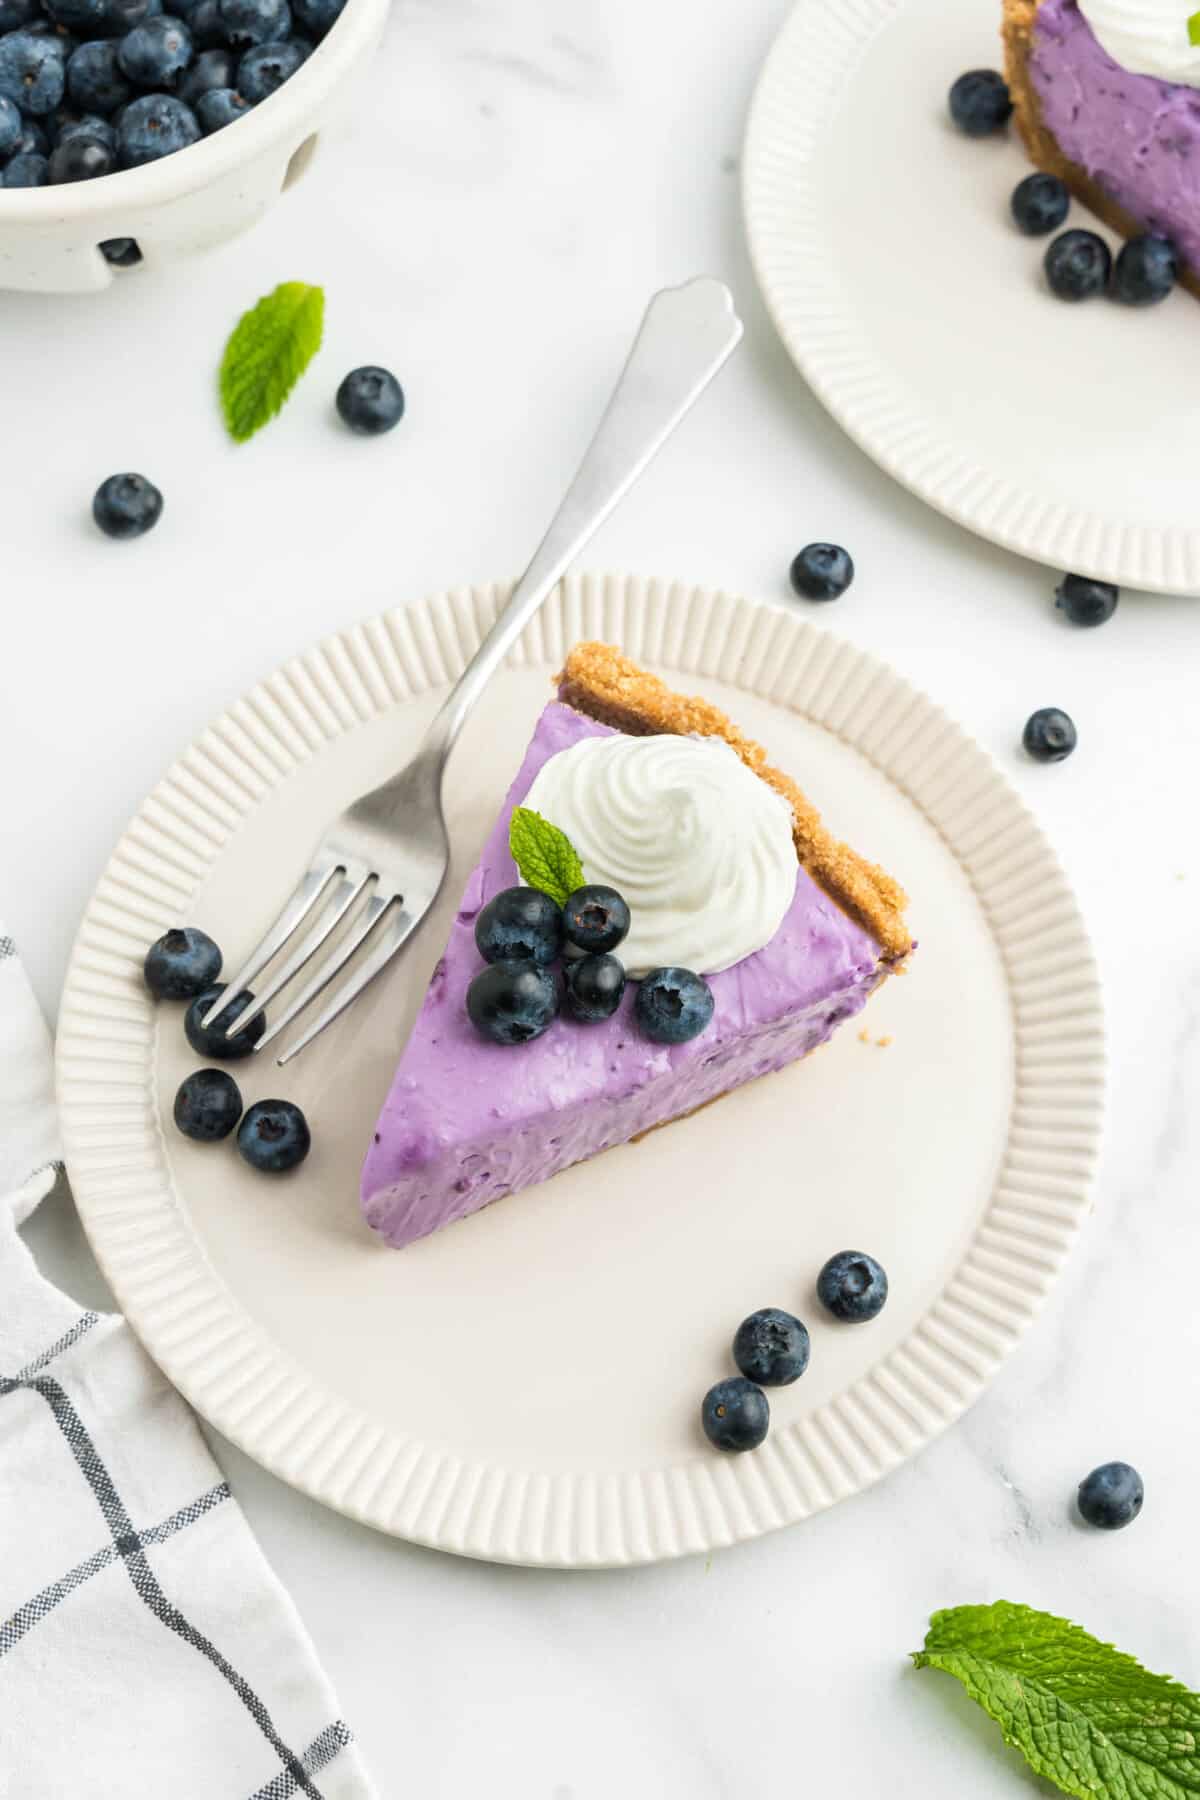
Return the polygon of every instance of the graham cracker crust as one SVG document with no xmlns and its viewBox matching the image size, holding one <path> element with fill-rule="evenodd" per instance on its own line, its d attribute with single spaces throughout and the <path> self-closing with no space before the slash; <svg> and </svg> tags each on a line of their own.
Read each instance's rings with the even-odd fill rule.
<svg viewBox="0 0 1200 1800">
<path fill-rule="evenodd" d="M 792 810 L 794 839 L 799 861 L 833 900 L 876 939 L 889 962 L 900 962 L 913 946 L 904 915 L 908 900 L 903 888 L 888 874 L 833 837 L 823 824 L 820 815 L 795 782 L 768 763 L 766 749 L 743 734 L 721 710 L 700 697 L 680 695 L 612 646 L 588 641 L 573 647 L 557 680 L 560 698 L 579 712 L 631 735 L 691 735 L 719 737 L 731 747 L 746 765 L 786 800 Z"/>
<path fill-rule="evenodd" d="M 1013 103 L 1016 126 L 1032 163 L 1041 169 L 1062 179 L 1071 194 L 1114 231 L 1127 238 L 1143 234 L 1145 225 L 1110 197 L 1083 168 L 1066 157 L 1044 122 L 1029 66 L 1035 22 L 1041 0 L 1003 0 L 1002 34 L 1005 56 L 1005 73 Z M 1181 262 L 1178 281 L 1200 299 L 1200 272 Z"/>
</svg>

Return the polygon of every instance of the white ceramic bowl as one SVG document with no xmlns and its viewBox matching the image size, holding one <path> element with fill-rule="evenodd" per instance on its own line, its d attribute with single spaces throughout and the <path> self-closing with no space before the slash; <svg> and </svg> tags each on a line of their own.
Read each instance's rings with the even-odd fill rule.
<svg viewBox="0 0 1200 1800">
<path fill-rule="evenodd" d="M 114 268 L 99 251 L 99 243 L 116 238 L 135 238 L 146 264 L 177 260 L 218 244 L 249 228 L 308 166 L 319 133 L 339 103 L 346 85 L 379 45 L 388 0 L 350 0 L 327 37 L 297 73 L 274 94 L 241 119 L 187 149 L 153 163 L 88 182 L 32 189 L 0 189 L 0 289 L 58 293 L 97 291 L 138 272 Z"/>
</svg>

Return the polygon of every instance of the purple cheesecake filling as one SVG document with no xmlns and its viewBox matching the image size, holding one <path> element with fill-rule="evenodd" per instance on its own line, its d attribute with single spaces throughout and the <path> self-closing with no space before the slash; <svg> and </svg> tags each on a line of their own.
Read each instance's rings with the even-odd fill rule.
<svg viewBox="0 0 1200 1800">
<path fill-rule="evenodd" d="M 581 1025 L 562 1017 L 533 1043 L 507 1048 L 481 1040 L 467 1019 L 465 997 L 469 982 L 482 966 L 473 936 L 475 917 L 491 895 L 518 880 L 508 849 L 509 819 L 546 759 L 586 736 L 610 735 L 604 727 L 556 702 L 545 710 L 479 863 L 473 872 L 382 1111 L 362 1174 L 361 1203 L 364 1219 L 391 1245 L 397 1248 L 592 1155 L 695 1108 L 746 1081 L 783 1067 L 827 1040 L 840 1022 L 860 1011 L 884 971 L 877 944 L 799 868 L 795 898 L 777 934 L 763 950 L 709 979 L 717 1005 L 709 1030 L 684 1045 L 665 1047 L 641 1038 L 632 1016 L 632 983 L 615 1017 L 601 1024 Z"/>
<path fill-rule="evenodd" d="M 1200 268 L 1200 90 L 1125 71 L 1103 50 L 1075 0 L 1044 0 L 1036 15 L 1029 69 L 1044 121 L 1063 152 L 1152 233 L 1170 238 L 1185 261 Z M 1180 28 L 1182 32 L 1188 8 L 1180 6 Z"/>
</svg>

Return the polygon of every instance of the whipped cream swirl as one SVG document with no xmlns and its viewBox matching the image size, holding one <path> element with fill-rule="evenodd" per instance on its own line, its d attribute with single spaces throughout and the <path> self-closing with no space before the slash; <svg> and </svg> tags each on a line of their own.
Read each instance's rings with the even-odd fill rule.
<svg viewBox="0 0 1200 1800">
<path fill-rule="evenodd" d="M 1195 0 L 1085 0 L 1079 8 L 1104 51 L 1126 71 L 1192 87 L 1200 87 L 1200 47 L 1189 42 L 1188 17 L 1196 9 Z"/>
<path fill-rule="evenodd" d="M 632 976 L 641 977 L 655 967 L 676 965 L 704 974 L 722 971 L 764 947 L 775 936 L 794 897 L 798 868 L 789 806 L 720 739 L 668 736 L 635 737 L 620 735 L 585 738 L 550 758 L 538 772 L 524 803 L 566 833 L 581 858 L 587 881 L 616 887 L 631 908 L 631 931 L 616 952 Z"/>
</svg>

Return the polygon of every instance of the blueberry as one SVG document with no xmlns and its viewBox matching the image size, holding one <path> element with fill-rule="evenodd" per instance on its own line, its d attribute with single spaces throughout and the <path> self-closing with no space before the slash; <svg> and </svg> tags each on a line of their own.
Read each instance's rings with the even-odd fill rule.
<svg viewBox="0 0 1200 1800">
<path fill-rule="evenodd" d="M 164 10 L 163 0 L 103 0 L 103 14 L 106 33 L 111 37 L 122 38 L 133 28 L 147 19 L 162 14 Z M 175 17 L 180 9 L 175 8 Z"/>
<path fill-rule="evenodd" d="M 982 137 L 997 131 L 1006 124 L 1013 111 L 1013 104 L 1007 84 L 998 72 L 987 69 L 970 71 L 957 78 L 949 90 L 949 109 L 954 125 L 971 137 Z"/>
<path fill-rule="evenodd" d="M 48 12 L 59 27 L 78 34 L 85 39 L 121 37 L 144 18 L 162 11 L 161 0 L 44 0 Z"/>
<path fill-rule="evenodd" d="M 113 150 L 99 138 L 86 134 L 73 134 L 61 140 L 49 158 L 49 179 L 52 185 L 95 179 L 111 173 L 115 165 Z M 94 502 L 94 515 L 103 530 L 110 530 L 103 522 Z M 109 535 L 133 535 L 130 533 L 117 533 L 109 531 Z"/>
<path fill-rule="evenodd" d="M 802 1322 L 786 1311 L 776 1308 L 765 1308 L 756 1312 L 743 1321 L 734 1337 L 732 1351 L 734 1361 L 742 1375 L 761 1386 L 779 1386 L 791 1384 L 803 1374 L 809 1363 L 810 1341 L 808 1330 Z"/>
<path fill-rule="evenodd" d="M 157 998 L 175 1000 L 191 999 L 215 983 L 222 967 L 222 953 L 211 937 L 196 928 L 184 927 L 170 930 L 151 946 L 145 957 L 143 971 L 146 985 Z"/>
<path fill-rule="evenodd" d="M 27 115 L 42 116 L 52 112 L 62 99 L 65 86 L 65 59 L 60 47 L 52 37 L 19 30 L 0 37 L 0 94 L 11 100 Z"/>
<path fill-rule="evenodd" d="M 184 18 L 196 49 L 214 48 L 219 47 L 228 49 L 224 27 L 218 8 L 218 0 L 196 0 L 196 4 L 184 5 L 182 0 L 173 0 L 176 14 Z"/>
<path fill-rule="evenodd" d="M 719 1382 L 705 1395 L 701 1408 L 701 1423 L 706 1436 L 716 1448 L 730 1452 L 741 1452 L 754 1449 L 764 1441 L 769 1427 L 770 1408 L 766 1395 L 752 1382 L 742 1377 L 732 1377 Z"/>
<path fill-rule="evenodd" d="M 1097 626 L 1111 618 L 1119 603 L 1119 589 L 1115 584 L 1067 573 L 1056 590 L 1056 605 L 1073 625 Z"/>
<path fill-rule="evenodd" d="M 1077 746 L 1077 733 L 1072 718 L 1060 709 L 1051 707 L 1040 709 L 1032 714 L 1025 725 L 1022 740 L 1024 748 L 1030 757 L 1041 762 L 1058 762 L 1069 756 Z"/>
<path fill-rule="evenodd" d="M 611 952 L 625 939 L 630 926 L 630 911 L 622 896 L 612 887 L 592 883 L 575 890 L 568 898 L 562 911 L 566 937 L 572 945 L 589 952 Z"/>
<path fill-rule="evenodd" d="M 1178 258 L 1173 245 L 1165 238 L 1153 235 L 1131 237 L 1124 245 L 1117 256 L 1113 278 L 1113 293 L 1115 298 L 1130 306 L 1143 307 L 1156 304 L 1165 299 L 1175 285 L 1178 275 Z"/>
<path fill-rule="evenodd" d="M 202 1069 L 188 1076 L 179 1087 L 174 1104 L 174 1122 L 183 1134 L 197 1141 L 214 1142 L 225 1138 L 235 1129 L 242 1114 L 242 1097 L 236 1082 L 225 1070 Z"/>
<path fill-rule="evenodd" d="M 123 168 L 140 166 L 181 150 L 198 141 L 202 133 L 192 110 L 174 96 L 154 94 L 139 97 L 130 103 L 121 114 L 118 127 L 119 162 Z"/>
<path fill-rule="evenodd" d="M 0 0 L 0 33 L 7 33 L 28 26 L 38 15 L 39 9 L 38 0 Z"/>
<path fill-rule="evenodd" d="M 1139 1516 L 1144 1502 L 1144 1483 L 1139 1473 L 1127 1463 L 1118 1461 L 1102 1465 L 1092 1470 L 1079 1485 L 1077 1499 L 1079 1513 L 1086 1523 L 1104 1530 L 1122 1529 Z"/>
<path fill-rule="evenodd" d="M 539 1038 L 553 1021 L 559 1010 L 559 987 L 552 973 L 531 961 L 511 960 L 490 964 L 471 981 L 467 994 L 467 1011 L 472 1023 L 481 1036 L 497 1044 L 512 1046 Z"/>
<path fill-rule="evenodd" d="M 535 888 L 515 886 L 497 892 L 480 911 L 475 923 L 475 941 L 480 954 L 488 964 L 504 960 L 529 961 L 546 967 L 561 954 L 563 943 L 563 920 L 561 910 L 550 896 Z"/>
<path fill-rule="evenodd" d="M 270 1099 L 257 1102 L 248 1109 L 237 1132 L 237 1151 L 250 1166 L 262 1172 L 273 1174 L 285 1173 L 298 1166 L 308 1155 L 311 1144 L 311 1135 L 305 1116 L 299 1107 L 287 1100 Z"/>
<path fill-rule="evenodd" d="M 79 119 L 63 123 L 57 133 L 56 147 L 78 137 L 87 137 L 95 139 L 107 148 L 115 158 L 116 146 L 116 131 L 109 121 L 96 115 L 88 114 Z"/>
<path fill-rule="evenodd" d="M 802 548 L 791 564 L 789 574 L 791 585 L 797 596 L 815 601 L 832 601 L 841 596 L 853 582 L 855 571 L 851 557 L 841 546 L 825 543 L 811 543 Z"/>
<path fill-rule="evenodd" d="M 108 477 L 97 490 L 93 500 L 93 516 L 97 525 L 109 537 L 125 539 L 141 536 L 155 526 L 163 510 L 163 499 L 159 490 L 142 475 L 134 473 L 124 473 Z"/>
<path fill-rule="evenodd" d="M 300 68 L 309 53 L 295 38 L 285 42 L 256 45 L 246 52 L 240 62 L 236 84 L 238 91 L 253 104 L 259 103 L 275 92 Z"/>
<path fill-rule="evenodd" d="M 50 140 L 42 124 L 36 121 L 23 118 L 21 135 L 12 154 L 17 155 L 33 154 L 43 156 L 49 156 Z"/>
<path fill-rule="evenodd" d="M 1049 287 L 1056 296 L 1068 302 L 1080 302 L 1104 292 L 1108 285 L 1112 266 L 1111 254 L 1105 241 L 1094 232 L 1072 228 L 1054 239 L 1045 253 L 1044 268 Z"/>
<path fill-rule="evenodd" d="M 177 92 L 180 99 L 194 109 L 202 95 L 210 91 L 235 87 L 236 59 L 228 48 L 215 47 L 200 51 L 178 84 Z"/>
<path fill-rule="evenodd" d="M 173 86 L 192 59 L 193 47 L 187 27 L 180 19 L 166 14 L 150 18 L 135 26 L 121 39 L 118 48 L 118 59 L 122 70 L 136 85 L 161 91 Z"/>
<path fill-rule="evenodd" d="M 667 967 L 651 971 L 639 983 L 634 1008 L 637 1021 L 643 1035 L 655 1042 L 666 1044 L 680 1044 L 694 1038 L 706 1029 L 713 1015 L 714 999 L 711 989 L 701 977 L 686 969 Z"/>
<path fill-rule="evenodd" d="M 15 102 L 6 96 L 0 96 L 0 159 L 6 158 L 18 152 L 23 130 L 23 122 L 21 113 Z"/>
<path fill-rule="evenodd" d="M 99 245 L 100 252 L 113 267 L 126 268 L 134 266 L 142 261 L 142 255 L 136 239 L 128 237 L 103 240 Z"/>
<path fill-rule="evenodd" d="M 266 1014 L 261 1014 L 246 1027 L 244 1031 L 231 1038 L 226 1035 L 228 1030 L 253 1003 L 253 996 L 245 990 L 240 992 L 210 1028 L 203 1025 L 203 1017 L 225 991 L 225 984 L 217 983 L 209 987 L 192 1001 L 185 1016 L 185 1032 L 189 1043 L 199 1056 L 221 1060 L 236 1060 L 249 1056 L 266 1029 Z"/>
<path fill-rule="evenodd" d="M 354 370 L 344 378 L 337 391 L 336 406 L 343 421 L 355 432 L 362 435 L 379 435 L 391 430 L 398 424 L 405 410 L 404 394 L 397 380 L 388 370 L 374 366 L 364 366 Z"/>
<path fill-rule="evenodd" d="M 294 12 L 298 25 L 314 39 L 319 39 L 326 35 L 339 16 L 345 4 L 345 0 L 295 0 Z"/>
<path fill-rule="evenodd" d="M 820 1271 L 817 1282 L 817 1298 L 835 1318 L 847 1323 L 866 1322 L 876 1317 L 885 1305 L 888 1295 L 888 1278 L 882 1266 L 871 1256 L 855 1251 L 844 1251 L 830 1258 Z"/>
<path fill-rule="evenodd" d="M 205 135 L 210 135 L 236 121 L 251 110 L 251 103 L 238 92 L 230 88 L 210 89 L 202 94 L 196 104 L 196 116 Z"/>
<path fill-rule="evenodd" d="M 235 48 L 247 48 L 256 44 L 282 42 L 291 35 L 291 17 L 287 0 L 218 0 L 218 10 L 227 42 Z"/>
<path fill-rule="evenodd" d="M 590 954 L 565 963 L 565 1008 L 574 1019 L 588 1023 L 604 1021 L 615 1013 L 623 996 L 626 980 L 625 969 L 617 958 L 609 954 Z"/>
<path fill-rule="evenodd" d="M 49 180 L 49 164 L 46 156 L 33 152 L 15 154 L 5 165 L 0 183 L 7 189 L 47 186 Z"/>
<path fill-rule="evenodd" d="M 118 45 L 109 40 L 98 40 L 82 44 L 71 56 L 67 65 L 67 92 L 73 104 L 89 112 L 111 113 L 131 99 L 133 91 L 118 62 Z"/>
<path fill-rule="evenodd" d="M 1058 229 L 1066 218 L 1070 204 L 1070 195 L 1064 183 L 1057 176 L 1037 170 L 1019 182 L 1012 194 L 1010 203 L 1012 215 L 1021 233 L 1030 236 L 1041 236 Z"/>
</svg>

